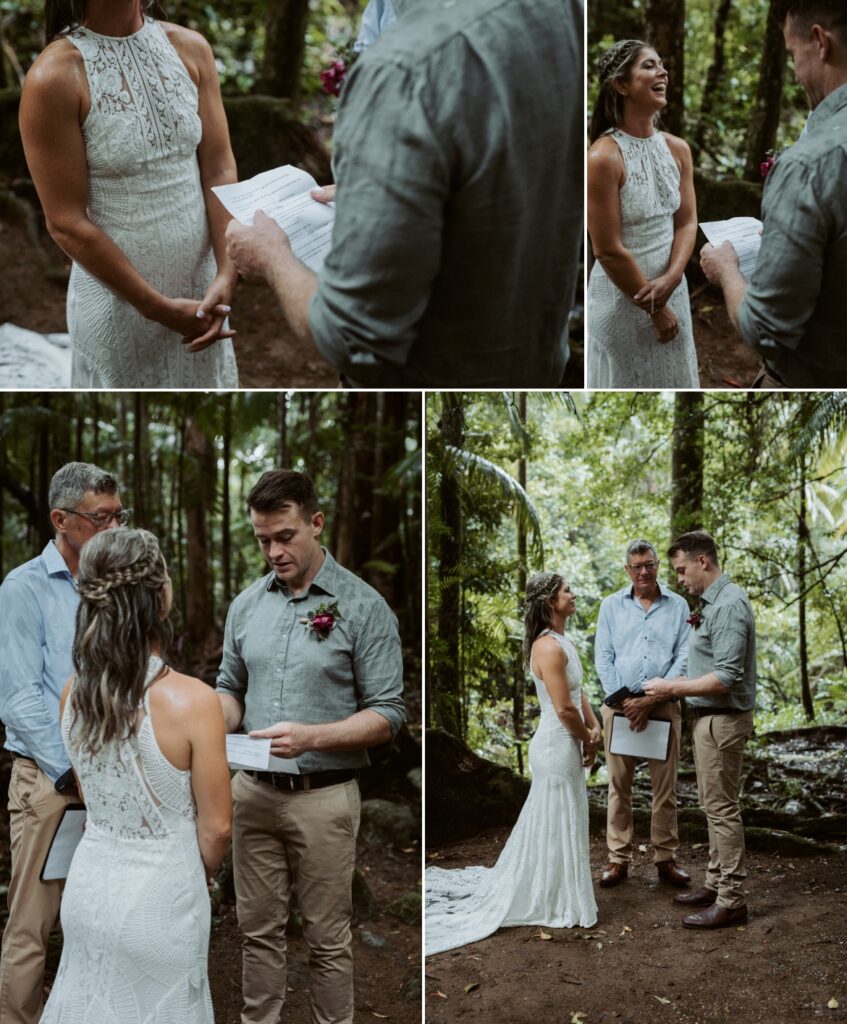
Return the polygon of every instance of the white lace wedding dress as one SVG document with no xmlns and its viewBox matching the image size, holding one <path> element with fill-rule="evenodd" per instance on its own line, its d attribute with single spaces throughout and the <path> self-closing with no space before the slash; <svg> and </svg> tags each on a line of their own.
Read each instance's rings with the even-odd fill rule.
<svg viewBox="0 0 847 1024">
<path fill-rule="evenodd" d="M 598 260 L 592 268 L 588 289 L 588 387 L 602 389 L 629 388 L 700 388 L 687 283 L 684 276 L 668 302 L 680 325 L 677 336 L 671 342 L 659 343 L 651 316 L 638 307 L 613 284 Z M 618 129 L 606 133 L 619 145 L 626 170 L 626 180 L 620 192 L 622 245 L 629 251 L 648 281 L 660 276 L 668 267 L 674 236 L 673 216 L 680 205 L 680 173 L 663 133 L 658 131 L 648 138 L 636 138 Z"/>
<path fill-rule="evenodd" d="M 165 758 L 157 744 L 150 715 L 149 689 L 143 701 L 143 720 L 135 737 L 109 745 L 94 755 L 71 745 L 70 700 L 62 720 L 63 736 L 82 787 L 88 811 L 86 829 L 71 866 L 61 906 L 64 945 L 56 980 L 40 1024 L 212 1024 L 214 1019 L 207 975 L 210 907 L 198 844 L 190 772 L 178 770 Z M 162 662 L 154 658 L 149 666 L 148 681 L 159 671 Z"/>
<path fill-rule="evenodd" d="M 543 682 L 533 675 L 541 710 L 540 722 L 528 748 L 532 779 L 530 791 L 517 822 L 493 868 L 474 866 L 456 870 L 430 868 L 425 871 L 426 922 L 424 926 L 427 956 L 483 939 L 504 926 L 535 925 L 561 928 L 594 926 L 598 916 L 589 864 L 588 805 L 581 744 L 559 721 Z M 550 631 L 561 644 L 568 659 L 567 678 L 573 703 L 581 710 L 582 667 L 570 638 Z"/>
<path fill-rule="evenodd" d="M 92 106 L 82 128 L 89 171 L 88 216 L 119 246 L 137 271 L 157 290 L 169 297 L 201 300 L 216 272 L 196 151 L 202 135 L 197 90 L 180 57 L 157 22 L 148 18 L 139 31 L 127 37 L 104 36 L 79 27 L 67 36 L 83 56 Z M 229 338 L 193 355 L 180 343 L 180 335 L 148 319 L 74 262 L 68 290 L 67 315 L 73 351 L 71 387 L 232 389 L 238 386 L 234 352 Z"/>
</svg>

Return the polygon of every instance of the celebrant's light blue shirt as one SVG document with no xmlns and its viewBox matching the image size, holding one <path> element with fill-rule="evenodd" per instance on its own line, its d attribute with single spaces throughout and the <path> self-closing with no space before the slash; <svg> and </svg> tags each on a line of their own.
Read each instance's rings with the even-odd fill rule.
<svg viewBox="0 0 847 1024">
<path fill-rule="evenodd" d="M 353 49 L 361 52 L 375 42 L 385 30 L 396 21 L 396 15 L 390 0 L 369 0 L 362 17 L 358 37 Z"/>
<path fill-rule="evenodd" d="M 686 674 L 688 640 L 690 629 L 687 621 L 691 613 L 686 600 L 659 583 L 660 596 L 645 610 L 629 585 L 602 600 L 598 616 L 595 640 L 595 666 L 606 696 L 625 686 L 634 693 L 642 692 L 645 681 L 655 677 L 670 678 Z"/>
<path fill-rule="evenodd" d="M 222 658 L 216 690 L 231 695 L 244 706 L 244 730 L 262 729 L 281 721 L 313 724 L 340 721 L 361 710 L 371 710 L 385 717 L 394 735 L 404 721 L 402 653 L 396 618 L 380 594 L 326 553 L 324 562 L 305 594 L 295 595 L 272 572 L 248 587 L 233 601 L 227 617 Z M 296 759 L 303 773 L 359 767 L 368 764 L 366 750 L 307 751 Z M 324 639 L 302 622 L 310 613 L 334 603 L 339 607 L 337 620 Z"/>
<path fill-rule="evenodd" d="M 58 711 L 61 692 L 73 672 L 72 651 L 79 598 L 72 575 L 54 542 L 50 541 L 39 556 L 12 570 L 0 586 L 0 717 L 6 728 L 5 748 L 33 759 L 54 782 L 71 767 L 61 737 Z"/>
</svg>

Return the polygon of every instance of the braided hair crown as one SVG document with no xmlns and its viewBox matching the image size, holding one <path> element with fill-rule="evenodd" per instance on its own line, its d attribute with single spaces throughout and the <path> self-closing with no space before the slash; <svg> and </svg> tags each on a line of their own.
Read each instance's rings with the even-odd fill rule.
<svg viewBox="0 0 847 1024">
<path fill-rule="evenodd" d="M 634 39 L 624 39 L 616 42 L 599 57 L 596 64 L 596 70 L 600 86 L 592 114 L 589 132 L 590 143 L 592 143 L 611 128 L 620 127 L 623 119 L 623 96 L 614 88 L 615 81 L 628 79 L 630 71 L 642 50 L 650 48 L 648 43 Z"/>
<path fill-rule="evenodd" d="M 523 651 L 525 664 L 529 665 L 530 656 L 533 644 L 539 635 L 551 625 L 551 601 L 566 582 L 565 577 L 557 572 L 545 571 L 533 575 L 527 582 L 524 603 L 524 631 Z"/>
<path fill-rule="evenodd" d="M 113 592 L 122 587 L 133 587 L 141 585 L 151 589 L 161 589 L 168 578 L 165 563 L 155 536 L 148 531 L 139 529 L 133 530 L 119 529 L 99 533 L 82 548 L 78 589 L 81 599 L 100 606 L 109 602 Z"/>
</svg>

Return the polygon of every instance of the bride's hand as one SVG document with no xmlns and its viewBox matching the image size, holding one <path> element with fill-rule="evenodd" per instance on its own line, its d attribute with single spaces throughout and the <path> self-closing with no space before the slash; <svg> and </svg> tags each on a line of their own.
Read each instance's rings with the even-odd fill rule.
<svg viewBox="0 0 847 1024">
<path fill-rule="evenodd" d="M 198 318 L 197 313 L 202 305 L 195 299 L 173 298 L 167 298 L 163 296 L 158 309 L 148 318 L 165 326 L 182 337 L 191 339 L 198 338 L 208 331 L 208 321 L 204 318 Z M 221 332 L 220 336 L 225 337 L 233 336 L 234 331 Z"/>
<path fill-rule="evenodd" d="M 183 344 L 188 344 L 190 352 L 199 352 L 224 337 L 233 337 L 236 332 L 232 330 L 224 332 L 223 328 L 231 308 L 231 304 L 237 281 L 237 275 L 234 271 L 219 273 L 212 281 L 195 315 L 205 330 L 201 335 L 182 337 Z"/>
<path fill-rule="evenodd" d="M 666 275 L 661 275 L 648 283 L 635 294 L 633 300 L 641 309 L 651 314 L 664 308 L 679 283 Z"/>
<path fill-rule="evenodd" d="M 673 340 L 678 334 L 678 323 L 675 315 L 671 309 L 667 306 L 651 314 L 654 327 L 656 331 L 657 339 L 660 343 L 667 343 Z"/>
</svg>

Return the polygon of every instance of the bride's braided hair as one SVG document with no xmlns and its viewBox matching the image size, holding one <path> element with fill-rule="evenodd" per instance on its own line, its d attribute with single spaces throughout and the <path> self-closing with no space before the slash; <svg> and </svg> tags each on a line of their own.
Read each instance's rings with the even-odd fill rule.
<svg viewBox="0 0 847 1024">
<path fill-rule="evenodd" d="M 75 727 L 74 740 L 92 753 L 113 740 L 125 738 L 135 733 L 152 645 L 155 641 L 163 652 L 171 638 L 170 626 L 164 614 L 169 582 L 166 564 L 155 536 L 147 530 L 121 529 L 98 532 L 82 549 L 78 587 L 80 602 L 77 615 L 73 657 L 76 674 L 71 699 Z"/>
<path fill-rule="evenodd" d="M 543 631 L 550 628 L 552 614 L 550 602 L 566 582 L 563 576 L 555 572 L 545 571 L 534 575 L 527 581 L 524 604 L 524 623 L 525 629 L 523 645 L 524 665 L 529 666 L 532 647 L 534 642 Z"/>
<path fill-rule="evenodd" d="M 45 0 L 45 34 L 47 43 L 73 30 L 84 22 L 86 11 L 86 0 Z M 141 0 L 141 12 L 163 20 L 165 14 L 158 0 Z"/>
<path fill-rule="evenodd" d="M 649 48 L 649 44 L 640 40 L 627 39 L 616 42 L 599 57 L 596 66 L 600 87 L 592 114 L 589 131 L 589 140 L 591 144 L 610 128 L 618 127 L 622 124 L 624 99 L 614 86 L 615 81 L 627 80 L 634 64 L 642 50 Z"/>
</svg>

